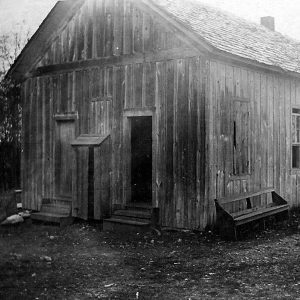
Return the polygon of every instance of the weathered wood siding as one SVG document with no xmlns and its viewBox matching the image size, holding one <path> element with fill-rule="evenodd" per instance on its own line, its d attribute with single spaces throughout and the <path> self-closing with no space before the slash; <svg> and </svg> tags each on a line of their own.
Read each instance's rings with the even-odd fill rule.
<svg viewBox="0 0 300 300">
<path fill-rule="evenodd" d="M 24 85 L 24 114 L 23 119 L 24 131 L 23 176 L 24 206 L 33 209 L 40 209 L 42 197 L 55 197 L 55 170 L 57 145 L 60 141 L 57 134 L 57 122 L 67 122 L 74 125 L 75 138 L 82 134 L 110 135 L 110 144 L 94 148 L 94 218 L 98 219 L 110 212 L 114 204 L 126 205 L 126 184 L 128 172 L 126 165 L 129 155 L 126 148 L 126 134 L 124 127 L 127 112 L 151 111 L 153 120 L 153 206 L 160 208 L 160 220 L 162 225 L 171 227 L 203 229 L 207 224 L 210 206 L 205 199 L 205 96 L 207 76 L 207 64 L 204 58 L 181 42 L 173 30 L 157 17 L 152 16 L 130 1 L 92 1 L 88 0 L 75 15 L 52 39 L 47 52 L 36 67 L 51 66 L 62 66 L 62 69 L 49 67 L 45 73 L 41 72 L 26 81 Z M 72 181 L 73 215 L 86 219 L 88 215 L 88 168 L 89 151 L 87 146 L 73 147 L 69 157 L 72 162 Z M 90 60 L 96 62 L 82 68 L 79 63 L 72 68 L 72 63 Z M 97 63 L 103 56 L 109 59 Z M 109 58 L 120 57 L 117 61 Z"/>
<path fill-rule="evenodd" d="M 101 70 L 95 68 L 50 76 L 45 76 L 29 79 L 24 84 L 23 128 L 24 135 L 23 144 L 23 160 L 24 166 L 22 174 L 25 207 L 38 210 L 40 207 L 42 198 L 63 197 L 68 196 L 71 188 L 70 166 L 71 167 L 74 154 L 70 144 L 79 134 L 92 134 L 105 135 L 110 133 L 112 120 L 112 84 L 113 68 L 109 67 Z M 75 154 L 79 157 L 83 155 Z"/>
<path fill-rule="evenodd" d="M 215 215 L 214 199 L 272 186 L 293 205 L 300 205 L 300 172 L 291 169 L 291 110 L 293 106 L 300 106 L 300 81 L 282 75 L 211 60 L 184 44 L 180 35 L 156 15 L 149 15 L 138 2 L 119 0 L 87 0 L 69 21 L 50 38 L 47 53 L 43 55 L 36 66 L 39 71 L 24 83 L 22 178 L 23 200 L 25 208 L 40 209 L 41 199 L 56 196 L 56 171 L 58 144 L 62 141 L 57 132 L 58 122 L 68 122 L 75 137 L 83 134 L 110 135 L 103 145 L 94 148 L 94 218 L 98 219 L 110 213 L 115 204 L 125 205 L 129 194 L 130 158 L 128 116 L 150 114 L 153 121 L 152 205 L 159 208 L 161 225 L 178 228 L 203 229 L 214 221 Z M 73 215 L 86 219 L 88 215 L 89 179 L 89 150 L 87 146 L 73 148 L 68 161 L 73 161 L 72 185 Z M 67 183 L 69 172 L 65 169 Z M 261 199 L 264 203 L 270 199 Z"/>
<path fill-rule="evenodd" d="M 156 200 L 160 209 L 162 226 L 168 226 L 178 228 L 198 228 L 203 229 L 206 225 L 207 215 L 209 215 L 208 206 L 204 196 L 205 186 L 205 86 L 207 71 L 205 60 L 199 56 L 184 59 L 172 60 L 156 63 L 155 102 L 156 103 L 155 132 L 156 139 L 153 141 L 155 146 L 155 178 Z"/>
<path fill-rule="evenodd" d="M 291 168 L 291 110 L 293 106 L 300 106 L 300 84 L 298 80 L 275 73 L 243 67 L 209 59 L 184 44 L 180 35 L 157 16 L 151 15 L 137 3 L 123 0 L 107 1 L 87 0 L 74 16 L 49 41 L 48 49 L 36 66 L 39 72 L 24 83 L 22 178 L 23 199 L 25 208 L 40 209 L 41 199 L 54 197 L 56 182 L 57 146 L 60 141 L 57 131 L 58 122 L 69 122 L 73 127 L 75 138 L 83 134 L 110 135 L 103 145 L 94 148 L 94 218 L 98 219 L 110 213 L 115 204 L 125 205 L 129 194 L 130 158 L 128 116 L 150 114 L 153 120 L 152 206 L 159 208 L 161 225 L 178 228 L 203 229 L 214 221 L 215 215 L 214 199 L 246 192 L 250 192 L 272 186 L 293 205 L 300 205 L 300 172 Z M 73 215 L 86 219 L 89 213 L 88 206 L 89 148 L 84 146 L 74 148 L 68 161 L 73 161 L 72 185 Z M 270 199 L 259 199 L 265 203 Z"/>
<path fill-rule="evenodd" d="M 204 119 L 205 95 L 205 78 L 206 66 L 204 60 L 198 57 L 149 63 L 133 64 L 100 70 L 96 68 L 48 77 L 41 77 L 28 80 L 25 87 L 24 133 L 24 154 L 23 187 L 25 194 L 24 201 L 25 207 L 38 209 L 42 198 L 54 196 L 55 170 L 55 127 L 58 121 L 55 116 L 62 118 L 71 113 L 79 116 L 74 121 L 76 136 L 80 134 L 111 134 L 112 144 L 111 158 L 112 162 L 111 181 L 111 191 L 107 192 L 112 198 L 112 203 L 124 204 L 122 185 L 124 180 L 123 163 L 127 158 L 123 148 L 123 112 L 133 109 L 155 109 L 154 119 L 155 123 L 153 147 L 155 155 L 153 168 L 155 172 L 154 180 L 155 198 L 155 205 L 161 208 L 161 223 L 166 226 L 186 228 L 203 228 L 208 206 L 204 202 L 204 180 L 205 142 Z M 73 170 L 78 178 L 76 193 L 82 193 L 75 199 L 87 199 L 87 179 L 88 151 L 86 146 L 85 149 L 77 150 Z M 86 218 L 86 204 L 76 202 L 74 208 L 80 211 L 79 216 Z M 95 154 L 95 164 L 98 158 Z M 95 170 L 102 167 L 97 165 Z"/>
<path fill-rule="evenodd" d="M 139 1 L 111 0 L 87 0 L 70 21 L 65 24 L 54 38 L 43 58 L 39 61 L 38 66 L 42 66 L 94 59 L 104 57 L 119 56 L 150 51 L 157 51 L 180 47 L 182 46 L 182 42 L 174 36 L 174 30 L 170 30 L 158 23 L 158 20 L 154 17 L 143 11 L 135 4 Z"/>
<path fill-rule="evenodd" d="M 213 199 L 245 192 L 253 192 L 268 187 L 274 187 L 280 195 L 284 197 L 292 206 L 299 205 L 300 193 L 300 172 L 292 169 L 291 150 L 292 145 L 291 134 L 291 126 L 292 106 L 300 106 L 300 80 L 270 72 L 264 72 L 254 68 L 253 69 L 235 66 L 217 61 L 210 61 L 209 89 L 207 113 L 209 117 L 207 122 L 208 160 L 209 178 L 206 187 L 208 198 Z M 247 150 L 238 150 L 242 153 L 248 153 L 248 157 L 240 155 L 241 162 L 234 162 L 234 118 L 236 107 L 236 103 L 247 103 L 248 117 L 239 120 L 240 126 L 236 121 L 236 126 L 242 128 L 242 132 L 236 136 L 237 142 L 245 146 Z M 246 159 L 249 163 L 248 170 L 239 174 L 234 174 L 234 163 L 245 165 Z M 243 107 L 239 105 L 239 115 L 242 116 Z M 265 202 L 271 199 L 260 199 Z M 236 149 L 241 149 L 237 145 Z"/>
</svg>

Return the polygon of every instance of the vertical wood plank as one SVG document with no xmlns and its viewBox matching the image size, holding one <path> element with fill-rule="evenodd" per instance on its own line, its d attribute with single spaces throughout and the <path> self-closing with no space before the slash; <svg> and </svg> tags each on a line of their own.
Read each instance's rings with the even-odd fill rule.
<svg viewBox="0 0 300 300">
<path fill-rule="evenodd" d="M 231 114 L 233 107 L 232 103 L 234 98 L 233 77 L 233 67 L 230 65 L 226 65 L 226 71 L 225 69 L 226 77 L 226 81 L 225 100 L 227 104 L 224 114 L 224 120 L 225 122 L 224 126 L 226 129 L 226 135 L 227 139 L 225 152 L 226 152 L 225 166 L 226 172 L 225 177 L 226 175 L 226 187 L 225 196 L 230 195 L 230 191 L 229 178 L 233 171 L 233 122 Z"/>
<path fill-rule="evenodd" d="M 133 106 L 133 66 L 131 65 L 126 65 L 125 68 L 125 108 L 132 108 Z"/>
<path fill-rule="evenodd" d="M 267 169 L 268 167 L 267 174 L 268 174 L 267 181 L 267 187 L 274 186 L 274 172 L 273 174 L 274 168 L 273 169 L 274 163 L 274 144 L 273 127 L 274 121 L 273 114 L 274 108 L 273 101 L 274 97 L 273 90 L 274 92 L 273 76 L 268 76 L 267 79 L 267 92 L 268 100 L 267 98 L 268 104 L 268 138 L 267 159 Z M 268 199 L 269 202 L 272 199 Z"/>
<path fill-rule="evenodd" d="M 90 72 L 89 70 L 85 70 L 84 69 L 83 74 L 82 91 L 83 89 L 81 104 L 80 124 L 80 129 L 81 129 L 80 133 L 86 134 L 88 133 L 89 117 L 90 117 L 89 110 L 89 103 L 90 97 L 89 99 L 90 94 L 89 89 L 90 91 Z"/>
<path fill-rule="evenodd" d="M 101 0 L 96 2 L 96 18 L 95 22 L 96 38 L 96 49 L 97 57 L 103 57 L 105 54 L 105 13 L 104 0 Z"/>
<path fill-rule="evenodd" d="M 277 76 L 275 77 L 274 78 L 274 86 L 273 90 L 274 94 L 274 106 L 273 110 L 274 118 L 274 169 L 274 186 L 277 191 L 280 191 L 280 124 L 279 120 L 280 116 L 279 107 L 279 81 Z"/>
<path fill-rule="evenodd" d="M 73 150 L 73 159 L 72 178 L 72 216 L 74 217 L 78 217 L 79 201 L 80 201 L 79 194 L 79 188 L 80 190 L 79 184 L 79 180 L 78 182 L 79 176 L 79 171 L 80 169 L 78 168 L 79 160 L 78 148 L 76 147 L 75 149 L 75 147 L 71 150 Z"/>
<path fill-rule="evenodd" d="M 261 114 L 260 96 L 261 86 L 261 81 L 260 74 L 256 72 L 255 73 L 254 75 L 255 79 L 254 83 L 255 87 L 254 95 L 255 99 L 254 108 L 254 113 L 256 117 L 257 122 L 254 124 L 256 124 L 255 129 L 255 133 L 256 139 L 254 143 L 256 147 L 256 158 L 254 164 L 254 171 L 255 169 L 254 180 L 255 190 L 257 190 L 261 189 L 261 179 L 260 181 L 261 175 L 261 142 L 260 138 L 261 130 L 260 122 Z"/>
<path fill-rule="evenodd" d="M 60 102 L 60 106 L 58 110 L 59 113 L 67 113 L 68 111 L 68 75 L 69 74 L 65 73 L 61 75 L 60 76 L 60 97 L 61 101 Z"/>
<path fill-rule="evenodd" d="M 113 72 L 113 80 L 114 84 L 113 89 L 113 113 L 112 136 L 112 151 L 113 155 L 112 162 L 112 198 L 113 204 L 123 204 L 122 191 L 122 154 L 122 135 L 122 125 L 121 118 L 123 106 L 125 95 L 125 88 L 123 83 L 125 78 L 124 69 L 123 67 L 114 67 Z"/>
<path fill-rule="evenodd" d="M 42 146 L 43 138 L 42 126 L 43 121 L 42 106 L 43 106 L 42 101 L 43 103 L 42 96 L 42 78 L 37 78 L 37 84 L 36 107 L 36 147 L 35 170 L 35 178 L 36 200 L 36 206 L 37 206 L 39 210 L 41 205 L 42 191 L 42 184 L 43 186 L 42 179 L 42 165 L 43 155 L 42 150 L 43 144 Z"/>
<path fill-rule="evenodd" d="M 80 194 L 79 203 L 79 211 L 78 213 L 80 218 L 87 220 L 88 218 L 88 164 L 88 157 L 89 159 L 88 147 L 78 147 L 80 166 L 80 168 L 78 168 L 78 174 L 80 182 L 79 185 Z"/>
<path fill-rule="evenodd" d="M 143 31 L 143 15 L 141 11 L 136 7 L 134 7 L 133 12 L 133 49 L 135 53 L 143 52 L 143 35 L 142 37 Z"/>
<path fill-rule="evenodd" d="M 188 95 L 188 167 L 187 190 L 188 212 L 188 219 L 187 223 L 189 228 L 195 228 L 196 226 L 197 213 L 196 206 L 196 169 L 197 141 L 197 111 L 198 89 L 197 64 L 197 58 L 192 58 L 187 62 L 189 63 L 188 68 L 189 68 L 188 72 L 189 78 L 188 80 L 189 84 Z"/>
<path fill-rule="evenodd" d="M 285 106 L 284 104 L 285 112 L 285 134 L 286 144 L 285 149 L 286 153 L 285 172 L 285 181 L 286 185 L 285 190 L 285 197 L 288 202 L 290 202 L 291 194 L 292 193 L 291 186 L 291 177 L 290 179 L 291 171 L 291 159 L 292 161 L 291 152 L 291 110 L 292 112 L 291 103 L 291 82 L 288 78 L 285 81 Z"/>
<path fill-rule="evenodd" d="M 268 178 L 267 170 L 268 170 L 267 166 L 267 162 L 268 140 L 268 114 L 267 87 L 267 78 L 265 74 L 261 74 L 261 102 L 260 106 L 261 110 L 261 114 L 260 115 L 261 119 L 260 124 L 261 122 L 260 144 L 261 158 L 261 172 L 260 176 L 261 184 L 261 188 L 266 188 L 267 184 L 267 176 Z M 264 204 L 265 205 L 267 200 L 265 195 L 262 195 L 261 200 L 263 205 Z"/>
<path fill-rule="evenodd" d="M 187 164 L 187 134 L 186 130 L 188 127 L 187 120 L 188 122 L 188 70 L 187 65 L 185 60 L 178 60 L 177 66 L 178 78 L 178 119 L 177 123 L 178 137 L 178 176 L 179 174 L 178 183 L 177 207 L 177 211 L 180 211 L 178 220 L 177 220 L 179 227 L 183 228 L 186 224 L 187 218 L 188 218 L 187 213 L 188 208 L 187 205 Z"/>
<path fill-rule="evenodd" d="M 216 94 L 215 96 L 216 82 L 215 78 L 216 70 L 216 62 L 210 62 L 209 67 L 209 92 L 206 110 L 207 120 L 206 127 L 207 131 L 206 147 L 207 151 L 208 173 L 206 178 L 208 178 L 206 186 L 206 200 L 204 206 L 205 215 L 204 216 L 204 224 L 207 224 L 209 222 L 210 200 L 216 198 L 216 151 L 215 153 L 216 146 L 214 126 L 215 122 L 215 117 L 214 113 L 216 108 Z"/>
<path fill-rule="evenodd" d="M 94 165 L 94 210 L 94 219 L 98 220 L 102 219 L 110 214 L 111 207 L 110 188 L 111 184 L 110 183 L 111 161 L 111 147 L 110 138 L 107 138 L 99 147 L 95 147 L 94 152 L 94 158 L 95 156 Z"/>
<path fill-rule="evenodd" d="M 206 105 L 207 103 L 206 98 L 207 82 L 206 63 L 204 59 L 200 58 L 199 57 L 198 62 L 197 74 L 199 79 L 198 82 L 199 96 L 197 102 L 198 102 L 197 115 L 198 120 L 197 121 L 198 125 L 197 126 L 197 209 L 198 213 L 197 222 L 197 228 L 203 229 L 206 225 L 204 223 L 204 215 L 206 214 L 204 209 L 206 200 L 205 195 L 206 190 L 205 185 L 205 179 L 208 174 L 208 163 L 206 163 L 206 117 Z"/>
<path fill-rule="evenodd" d="M 84 15 L 82 9 L 77 20 L 78 23 L 77 24 L 76 41 L 77 45 L 77 57 L 79 61 L 85 58 L 84 50 L 84 37 L 85 39 L 84 30 Z"/>
<path fill-rule="evenodd" d="M 116 57 L 117 56 L 121 55 L 123 51 L 123 30 L 124 10 L 124 0 L 115 0 L 114 11 L 114 24 L 113 43 L 113 53 Z"/>
<path fill-rule="evenodd" d="M 76 21 L 73 17 L 69 24 L 69 42 L 68 49 L 69 47 L 68 60 L 70 62 L 75 61 L 75 51 L 76 29 Z"/>
<path fill-rule="evenodd" d="M 93 28 L 93 5 L 92 1 L 88 1 L 87 4 L 87 9 L 86 28 L 86 58 L 89 59 L 93 58 L 93 39 L 94 35 Z"/>
<path fill-rule="evenodd" d="M 112 56 L 113 54 L 113 45 L 114 19 L 114 14 L 113 16 L 114 8 L 114 2 L 112 1 L 106 0 L 105 3 L 105 56 Z"/>
<path fill-rule="evenodd" d="M 155 96 L 154 91 L 155 93 L 155 64 L 153 63 L 146 63 L 145 68 L 145 74 L 146 78 L 145 82 L 146 88 L 146 98 L 145 105 L 150 108 L 154 106 L 154 102 Z"/>
<path fill-rule="evenodd" d="M 280 132 L 279 139 L 279 146 L 280 168 L 280 192 L 281 196 L 285 197 L 285 191 L 286 183 L 285 179 L 286 165 L 286 148 L 285 135 L 286 131 L 285 126 L 286 128 L 285 115 L 285 91 L 284 80 L 281 76 L 279 79 L 279 123 L 280 127 L 279 132 Z"/>
<path fill-rule="evenodd" d="M 156 105 L 155 130 L 156 141 L 155 142 L 156 148 L 154 160 L 156 163 L 156 176 L 155 180 L 156 186 L 156 193 L 155 197 L 156 207 L 160 207 L 163 216 L 165 212 L 165 199 L 166 193 L 165 189 L 166 185 L 165 178 L 166 180 L 165 171 L 165 161 L 166 163 L 165 154 L 165 94 L 165 90 L 166 86 L 165 82 L 166 76 L 166 67 L 164 62 L 160 62 L 162 63 L 157 63 L 156 74 L 156 94 L 155 101 Z"/>
<path fill-rule="evenodd" d="M 143 75 L 143 64 L 139 63 L 134 65 L 134 81 L 133 79 L 134 87 L 134 107 L 137 108 L 141 108 L 142 106 L 142 93 Z"/>
<path fill-rule="evenodd" d="M 250 129 L 249 136 L 250 140 L 249 147 L 250 154 L 249 155 L 250 164 L 249 169 L 250 173 L 249 184 L 249 192 L 254 192 L 254 172 L 257 170 L 254 170 L 254 162 L 256 158 L 255 153 L 256 153 L 256 149 L 255 140 L 256 139 L 255 132 L 256 115 L 255 115 L 254 111 L 255 97 L 254 74 L 252 70 L 248 70 L 248 78 L 249 90 L 248 88 L 249 94 L 250 106 L 249 111 L 250 109 L 250 113 L 249 117 L 250 117 L 249 123 Z"/>
<path fill-rule="evenodd" d="M 166 159 L 166 190 L 165 209 L 164 216 L 163 225 L 172 227 L 176 225 L 174 225 L 174 216 L 175 214 L 173 202 L 174 202 L 174 192 L 173 163 L 174 159 L 173 152 L 174 134 L 173 136 L 174 128 L 174 77 L 174 61 L 167 61 L 166 64 Z"/>
<path fill-rule="evenodd" d="M 153 36 L 152 31 L 153 26 L 152 22 L 152 18 L 148 15 L 149 14 L 143 13 L 143 35 L 142 33 L 143 39 L 143 48 L 144 52 L 149 51 L 151 51 L 153 47 L 153 43 L 152 36 Z"/>
<path fill-rule="evenodd" d="M 123 54 L 131 54 L 133 49 L 132 50 L 133 40 L 133 33 L 132 24 L 133 12 L 132 3 L 129 1 L 125 1 L 125 10 L 123 23 L 124 25 L 123 47 Z"/>
</svg>

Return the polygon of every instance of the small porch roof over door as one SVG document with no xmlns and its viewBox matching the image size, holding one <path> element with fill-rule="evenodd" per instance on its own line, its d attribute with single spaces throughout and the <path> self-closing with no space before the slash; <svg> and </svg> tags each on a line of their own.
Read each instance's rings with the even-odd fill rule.
<svg viewBox="0 0 300 300">
<path fill-rule="evenodd" d="M 86 134 L 82 134 L 76 138 L 71 144 L 73 146 L 98 146 L 102 144 L 109 136 L 110 135 L 101 135 L 103 136 L 95 135 Z"/>
</svg>

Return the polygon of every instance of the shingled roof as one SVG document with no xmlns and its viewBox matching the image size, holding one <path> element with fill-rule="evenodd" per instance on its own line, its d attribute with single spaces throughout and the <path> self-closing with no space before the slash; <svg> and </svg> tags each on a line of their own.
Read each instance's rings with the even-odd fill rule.
<svg viewBox="0 0 300 300">
<path fill-rule="evenodd" d="M 300 73 L 300 42 L 296 41 L 277 32 L 272 31 L 258 24 L 250 22 L 220 10 L 202 4 L 196 0 L 137 0 L 147 4 L 151 3 L 152 8 L 156 8 L 175 23 L 189 32 L 203 45 L 203 41 L 213 50 L 218 53 L 228 53 L 232 55 L 263 64 L 284 71 Z M 24 49 L 8 72 L 7 76 L 13 76 L 19 79 L 28 71 L 28 66 L 31 66 L 44 48 L 48 38 L 62 24 L 64 20 L 70 17 L 85 0 L 69 0 L 67 1 L 59 1 L 41 25 Z"/>
<path fill-rule="evenodd" d="M 225 12 L 202 4 L 196 1 L 186 0 L 151 0 L 152 4 L 166 12 L 170 17 L 174 19 L 186 28 L 205 40 L 210 45 L 219 50 L 264 64 L 270 66 L 275 66 L 281 68 L 282 70 L 300 73 L 300 43 L 277 32 L 272 31 L 258 24 L 250 22 Z"/>
</svg>

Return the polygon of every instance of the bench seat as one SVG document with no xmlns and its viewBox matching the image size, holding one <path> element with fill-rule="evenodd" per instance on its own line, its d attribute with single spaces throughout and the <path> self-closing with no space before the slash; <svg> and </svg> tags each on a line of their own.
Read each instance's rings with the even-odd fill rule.
<svg viewBox="0 0 300 300">
<path fill-rule="evenodd" d="M 285 218 L 288 218 L 288 214 L 289 206 L 283 198 L 277 194 L 273 188 L 268 188 L 254 193 L 248 194 L 239 195 L 234 197 L 229 197 L 215 200 L 217 216 L 217 226 L 222 236 L 227 237 L 233 237 L 237 240 L 237 232 L 236 228 L 241 225 L 255 221 L 261 219 L 274 215 L 281 215 Z M 272 202 L 264 206 L 256 205 L 253 200 L 255 198 L 269 195 L 272 200 Z M 240 210 L 232 212 L 227 208 L 231 205 L 237 205 L 238 203 L 239 209 Z M 242 210 L 240 207 L 245 207 Z"/>
<path fill-rule="evenodd" d="M 234 218 L 236 225 L 240 225 L 255 220 L 265 217 L 269 216 L 285 211 L 289 209 L 289 205 L 287 204 L 283 205 L 282 205 L 264 208 L 257 210 L 251 213 L 242 215 L 238 217 Z"/>
</svg>

